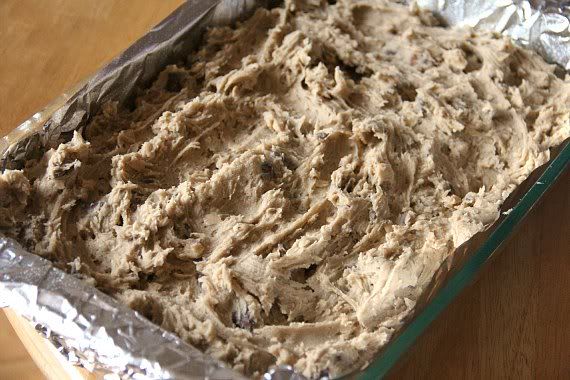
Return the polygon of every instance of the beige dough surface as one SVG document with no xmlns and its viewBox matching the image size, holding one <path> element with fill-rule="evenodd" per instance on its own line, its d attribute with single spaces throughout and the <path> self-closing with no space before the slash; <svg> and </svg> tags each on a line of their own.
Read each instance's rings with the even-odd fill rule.
<svg viewBox="0 0 570 380">
<path fill-rule="evenodd" d="M 457 247 L 498 218 L 500 204 L 535 168 L 549 160 L 549 149 L 570 137 L 570 80 L 556 77 L 553 66 L 497 35 L 442 28 L 430 14 L 380 1 L 339 0 L 335 2 L 288 0 L 283 8 L 260 10 L 240 27 L 210 29 L 202 49 L 189 58 L 189 65 L 169 66 L 149 89 L 141 90 L 131 111 L 108 103 L 82 132 L 21 170 L 8 170 L 0 175 L 0 232 L 16 239 L 29 249 L 104 290 L 200 349 L 250 376 L 258 376 L 273 364 L 291 364 L 308 377 L 337 376 L 364 367 L 400 327 L 439 266 Z"/>
</svg>

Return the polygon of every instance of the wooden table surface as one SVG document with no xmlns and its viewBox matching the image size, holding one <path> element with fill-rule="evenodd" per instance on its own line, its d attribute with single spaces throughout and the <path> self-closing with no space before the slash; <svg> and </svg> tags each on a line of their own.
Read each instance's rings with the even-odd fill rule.
<svg viewBox="0 0 570 380">
<path fill-rule="evenodd" d="M 433 378 L 440 379 L 541 379 L 570 378 L 570 208 L 569 195 L 570 175 L 569 170 L 533 211 L 494 261 L 483 270 L 477 282 L 461 294 L 430 327 L 390 376 L 395 379 Z M 179 5 L 184 0 L 49 0 L 0 0 L 0 135 L 4 135 L 69 87 L 95 70 L 130 44 Z M 15 335 L 10 331 L 5 318 L 0 318 L 0 379 L 40 378 L 39 372 L 22 349 Z M 18 333 L 26 338 L 29 334 L 16 322 Z M 41 368 L 49 377 L 56 378 L 50 368 Z M 32 352 L 43 367 L 43 359 Z"/>
</svg>

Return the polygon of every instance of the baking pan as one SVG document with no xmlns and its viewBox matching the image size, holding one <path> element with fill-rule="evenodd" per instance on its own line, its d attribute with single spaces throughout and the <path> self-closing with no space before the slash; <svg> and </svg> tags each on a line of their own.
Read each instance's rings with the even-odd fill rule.
<svg viewBox="0 0 570 380">
<path fill-rule="evenodd" d="M 150 322 L 140 315 L 72 275 L 55 268 L 51 262 L 25 251 L 13 240 L 0 236 L 0 306 L 9 306 L 38 325 L 40 330 L 71 360 L 90 369 L 100 369 L 131 378 L 222 379 L 243 377 Z M 137 88 L 148 86 L 167 64 L 186 60 L 198 45 L 203 31 L 209 26 L 230 24 L 250 14 L 256 7 L 275 5 L 265 1 L 245 0 L 190 0 L 93 76 L 62 96 L 0 140 L 1 170 L 22 168 L 26 161 L 70 138 L 73 130 L 81 130 L 105 102 L 112 101 L 128 104 Z M 570 145 L 568 141 L 551 151 L 551 160 L 538 169 L 513 192 L 502 206 L 500 218 L 461 246 L 443 263 L 417 305 L 413 315 L 367 368 L 346 378 L 376 379 L 384 376 L 414 341 L 463 288 L 473 281 L 480 269 L 508 238 L 517 225 L 567 167 L 570 160 Z M 563 2 L 466 0 L 420 0 L 417 5 L 430 9 L 449 23 L 494 30 L 511 36 L 517 43 L 539 52 L 549 61 L 559 64 L 561 73 L 570 68 L 570 34 L 567 5 Z M 265 379 L 302 379 L 292 367 L 281 367 L 268 370 Z"/>
</svg>

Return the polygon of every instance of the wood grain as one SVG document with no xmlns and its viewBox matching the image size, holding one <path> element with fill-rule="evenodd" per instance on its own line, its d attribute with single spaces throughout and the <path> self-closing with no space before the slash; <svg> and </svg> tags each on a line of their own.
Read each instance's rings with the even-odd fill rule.
<svg viewBox="0 0 570 380">
<path fill-rule="evenodd" d="M 184 0 L 145 0 L 141 1 L 101 0 L 0 0 L 0 81 L 0 135 L 4 135 L 63 92 L 107 62 L 155 25 L 181 4 Z"/>
<path fill-rule="evenodd" d="M 459 296 L 428 330 L 389 376 L 395 379 L 504 379 L 570 379 L 570 206 L 569 197 L 570 173 L 567 172 L 522 225 L 512 239 L 496 256 L 494 261 L 483 270 L 477 282 Z M 5 134 L 66 89 L 95 70 L 130 44 L 179 5 L 184 0 L 155 0 L 135 1 L 107 0 L 1 0 L 0 8 L 0 135 Z M 0 379 L 39 378 L 39 373 L 24 354 L 14 334 L 8 333 L 5 319 L 0 318 Z M 15 322 L 16 327 L 21 330 L 20 322 Z M 42 364 L 49 359 L 37 359 Z M 16 368 L 12 373 L 5 368 Z"/>
<path fill-rule="evenodd" d="M 42 374 L 32 360 L 26 349 L 20 342 L 16 332 L 12 329 L 4 313 L 0 312 L 0 379 L 24 379 L 35 380 L 43 378 Z"/>
<path fill-rule="evenodd" d="M 8 309 L 5 314 L 21 342 L 31 357 L 33 362 L 28 361 L 29 364 L 35 362 L 45 377 L 50 380 L 70 379 L 77 380 L 92 380 L 101 379 L 102 375 L 95 375 L 80 367 L 72 365 L 71 363 L 67 362 L 63 355 L 60 355 L 55 348 L 49 341 L 38 334 L 31 323 L 19 316 L 14 312 Z M 27 374 L 23 373 L 21 378 L 27 378 Z"/>
</svg>

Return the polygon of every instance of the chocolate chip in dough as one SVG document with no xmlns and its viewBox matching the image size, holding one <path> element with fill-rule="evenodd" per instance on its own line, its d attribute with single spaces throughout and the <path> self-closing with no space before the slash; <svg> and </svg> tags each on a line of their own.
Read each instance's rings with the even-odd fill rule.
<svg viewBox="0 0 570 380">
<path fill-rule="evenodd" d="M 167 76 L 167 80 L 166 82 L 165 89 L 170 92 L 180 92 L 183 87 L 183 74 L 179 72 L 169 72 Z"/>
</svg>

